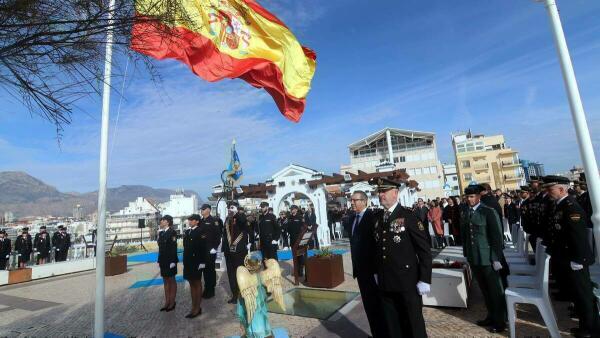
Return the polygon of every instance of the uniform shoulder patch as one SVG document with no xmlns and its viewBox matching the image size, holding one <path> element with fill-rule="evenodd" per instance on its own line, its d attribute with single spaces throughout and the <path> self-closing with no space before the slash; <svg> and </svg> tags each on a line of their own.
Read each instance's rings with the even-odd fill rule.
<svg viewBox="0 0 600 338">
<path fill-rule="evenodd" d="M 572 213 L 574 214 L 570 214 L 569 218 L 573 221 L 577 222 L 578 221 L 581 219 L 581 215 L 576 213 Z"/>
<path fill-rule="evenodd" d="M 219 222 L 217 221 L 216 220 L 214 224 L 216 225 L 214 226 L 219 226 Z"/>
<path fill-rule="evenodd" d="M 420 231 L 424 231 L 425 229 L 423 223 L 420 221 L 418 221 L 417 224 L 418 228 Z"/>
</svg>

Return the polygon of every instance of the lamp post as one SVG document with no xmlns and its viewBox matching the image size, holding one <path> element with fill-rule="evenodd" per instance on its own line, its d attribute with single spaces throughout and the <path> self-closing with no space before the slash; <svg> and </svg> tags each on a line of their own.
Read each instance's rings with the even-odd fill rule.
<svg viewBox="0 0 600 338">
<path fill-rule="evenodd" d="M 557 50 L 560 64 L 568 98 L 573 121 L 580 152 L 587 180 L 590 198 L 592 203 L 593 215 L 591 215 L 596 247 L 600 249 L 600 177 L 591 139 L 574 71 L 555 0 L 543 0 L 550 19 L 551 27 Z M 596 250 L 597 259 L 600 263 L 600 250 Z"/>
</svg>

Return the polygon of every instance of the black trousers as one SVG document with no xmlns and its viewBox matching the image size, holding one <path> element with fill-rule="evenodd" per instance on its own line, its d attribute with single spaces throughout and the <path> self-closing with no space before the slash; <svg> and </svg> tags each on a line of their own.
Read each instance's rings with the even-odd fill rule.
<svg viewBox="0 0 600 338">
<path fill-rule="evenodd" d="M 488 313 L 486 318 L 489 318 L 494 326 L 503 327 L 507 318 L 506 305 L 503 288 L 499 272 L 493 270 L 492 266 L 471 266 L 473 273 L 482 292 Z"/>
<path fill-rule="evenodd" d="M 383 338 L 390 337 L 385 319 L 382 312 L 382 300 L 376 283 L 373 275 L 358 275 L 356 278 L 358 283 L 364 308 L 370 327 L 372 336 L 375 338 Z"/>
<path fill-rule="evenodd" d="M 262 242 L 260 243 L 261 251 L 263 257 L 263 261 L 267 259 L 273 259 L 278 260 L 277 252 L 278 246 L 278 244 L 272 244 L 270 240 L 268 242 L 264 243 Z"/>
<path fill-rule="evenodd" d="M 59 251 L 55 251 L 55 261 L 58 262 L 66 261 L 68 253 L 68 249 L 62 249 Z"/>
<path fill-rule="evenodd" d="M 216 269 L 215 265 L 216 259 L 216 254 L 210 254 L 209 260 L 206 264 L 204 269 L 202 269 L 202 273 L 204 277 L 204 286 L 206 290 L 213 293 L 216 285 Z"/>
<path fill-rule="evenodd" d="M 564 275 L 564 280 L 569 286 L 569 295 L 575 306 L 575 310 L 579 318 L 579 324 L 581 329 L 585 329 L 592 333 L 596 333 L 600 332 L 600 319 L 598 313 L 596 297 L 593 294 L 593 289 L 590 277 L 588 265 L 582 269 L 575 271 L 571 269 L 569 261 L 563 260 L 557 260 L 557 264 L 560 266 L 560 270 Z"/>
<path fill-rule="evenodd" d="M 394 338 L 409 337 L 422 338 L 427 336 L 422 310 L 422 296 L 418 295 L 415 285 L 415 291 L 397 292 L 381 292 L 382 308 L 383 314 L 387 325 L 389 336 Z"/>
<path fill-rule="evenodd" d="M 8 260 L 4 258 L 0 258 L 0 270 L 6 270 L 6 267 Z"/>
<path fill-rule="evenodd" d="M 239 288 L 237 282 L 236 276 L 236 272 L 238 267 L 243 265 L 245 256 L 246 256 L 246 251 L 241 253 L 225 253 L 225 257 L 228 279 L 231 291 L 234 298 L 239 296 Z"/>
</svg>

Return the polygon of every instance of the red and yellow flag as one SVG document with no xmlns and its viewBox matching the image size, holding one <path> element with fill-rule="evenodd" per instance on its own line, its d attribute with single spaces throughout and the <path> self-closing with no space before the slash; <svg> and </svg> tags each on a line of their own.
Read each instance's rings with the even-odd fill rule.
<svg viewBox="0 0 600 338">
<path fill-rule="evenodd" d="M 253 0 L 182 0 L 175 14 L 175 19 L 167 23 L 155 19 L 163 17 L 167 10 L 166 5 L 156 0 L 136 0 L 137 19 L 132 29 L 131 49 L 157 59 L 174 58 L 188 65 L 194 73 L 206 80 L 212 82 L 227 78 L 241 78 L 257 88 L 264 88 L 273 98 L 282 114 L 289 119 L 296 122 L 300 120 L 305 107 L 305 102 L 316 67 L 316 54 L 311 50 L 300 45 L 296 38 L 284 23 Z"/>
</svg>

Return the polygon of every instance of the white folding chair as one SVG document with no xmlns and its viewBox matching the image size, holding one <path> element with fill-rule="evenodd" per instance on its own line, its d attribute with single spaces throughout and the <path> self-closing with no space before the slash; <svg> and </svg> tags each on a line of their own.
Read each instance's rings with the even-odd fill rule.
<svg viewBox="0 0 600 338">
<path fill-rule="evenodd" d="M 536 242 L 536 265 L 533 266 L 534 270 L 534 275 L 513 275 L 513 269 L 517 266 L 510 265 L 511 275 L 507 276 L 508 285 L 509 287 L 530 288 L 537 288 L 541 286 L 540 281 L 542 277 L 543 271 L 543 265 L 538 263 L 537 262 L 543 260 L 544 258 L 546 247 L 541 244 L 541 239 Z"/>
<path fill-rule="evenodd" d="M 529 264 L 530 260 L 529 259 L 528 242 L 526 242 L 526 249 L 523 256 L 512 256 L 506 257 L 506 260 L 509 265 L 524 264 Z M 536 241 L 536 259 L 537 257 L 537 250 L 539 250 L 539 246 L 541 245 L 542 240 L 543 239 L 539 238 Z"/>
<path fill-rule="evenodd" d="M 543 272 L 538 281 L 540 288 L 533 289 L 525 288 L 516 288 L 510 287 L 505 290 L 505 294 L 511 338 L 516 337 L 515 330 L 516 313 L 515 306 L 517 303 L 528 304 L 532 304 L 536 306 L 540 312 L 551 337 L 555 338 L 559 338 L 560 334 L 550 299 L 548 293 L 548 281 L 550 256 L 547 253 L 543 259 L 536 263 L 542 266 Z"/>
<path fill-rule="evenodd" d="M 340 239 L 342 238 L 342 234 L 341 223 L 339 222 L 335 222 L 335 226 L 334 233 L 335 231 L 334 237 L 334 239 L 336 234 L 338 237 L 338 239 Z"/>
</svg>

